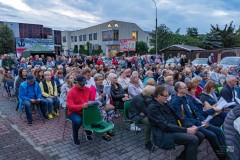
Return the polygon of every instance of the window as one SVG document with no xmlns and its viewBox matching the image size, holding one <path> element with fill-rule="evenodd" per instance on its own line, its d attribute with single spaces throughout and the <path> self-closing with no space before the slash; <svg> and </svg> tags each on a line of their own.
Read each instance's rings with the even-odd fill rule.
<svg viewBox="0 0 240 160">
<path fill-rule="evenodd" d="M 63 36 L 63 43 L 66 43 L 67 41 L 67 40 L 66 36 Z"/>
<path fill-rule="evenodd" d="M 83 41 L 86 41 L 86 35 L 83 35 Z"/>
<path fill-rule="evenodd" d="M 94 33 L 94 40 L 97 40 L 97 33 Z"/>
<path fill-rule="evenodd" d="M 137 33 L 138 32 L 134 31 L 132 33 L 132 39 L 137 39 Z"/>
<path fill-rule="evenodd" d="M 93 40 L 92 39 L 92 34 L 89 34 L 89 41 Z"/>
<path fill-rule="evenodd" d="M 119 39 L 119 30 L 113 30 L 113 39 L 114 41 L 118 41 Z"/>
<path fill-rule="evenodd" d="M 111 28 L 111 24 L 109 23 L 107 27 L 110 28 Z"/>
<path fill-rule="evenodd" d="M 116 27 L 117 29 L 118 26 L 117 22 L 116 24 L 115 22 L 114 27 Z"/>
<path fill-rule="evenodd" d="M 82 35 L 79 36 L 79 41 L 82 41 Z"/>
<path fill-rule="evenodd" d="M 71 38 L 71 42 L 74 42 L 74 39 L 72 35 Z"/>
<path fill-rule="evenodd" d="M 74 42 L 77 42 L 77 36 L 74 36 Z"/>
</svg>

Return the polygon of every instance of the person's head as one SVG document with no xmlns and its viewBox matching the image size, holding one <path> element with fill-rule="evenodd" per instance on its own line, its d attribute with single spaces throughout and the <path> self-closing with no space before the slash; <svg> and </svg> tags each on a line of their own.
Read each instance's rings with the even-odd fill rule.
<svg viewBox="0 0 240 160">
<path fill-rule="evenodd" d="M 218 68 L 217 64 L 213 64 L 212 66 L 212 70 L 217 73 L 219 72 L 219 66 Z"/>
<path fill-rule="evenodd" d="M 208 79 L 207 74 L 201 73 L 199 75 L 202 79 L 203 81 Z"/>
<path fill-rule="evenodd" d="M 70 74 L 67 74 L 66 77 L 65 82 L 72 87 L 73 87 L 74 83 L 74 76 Z"/>
<path fill-rule="evenodd" d="M 1 66 L 0 69 L 0 74 L 4 74 L 4 70 Z"/>
<path fill-rule="evenodd" d="M 18 73 L 19 73 L 19 77 L 24 78 L 28 77 L 27 76 L 27 70 L 23 69 L 20 69 Z"/>
<path fill-rule="evenodd" d="M 177 71 L 174 75 L 174 80 L 178 80 L 181 81 L 182 79 L 182 74 L 178 72 Z"/>
<path fill-rule="evenodd" d="M 76 77 L 76 82 L 75 80 L 76 85 L 79 89 L 83 89 L 87 82 L 86 77 L 81 75 Z"/>
<path fill-rule="evenodd" d="M 186 84 L 182 82 L 177 82 L 174 87 L 175 91 L 177 92 L 178 96 L 185 96 L 188 90 L 186 89 L 188 89 Z"/>
<path fill-rule="evenodd" d="M 192 82 L 196 83 L 197 85 L 198 86 L 202 80 L 202 78 L 200 76 L 196 76 L 192 78 Z"/>
<path fill-rule="evenodd" d="M 238 82 L 236 77 L 231 75 L 229 75 L 230 76 L 227 76 L 226 80 L 227 84 L 231 87 L 229 88 L 233 88 L 236 84 Z"/>
<path fill-rule="evenodd" d="M 27 83 L 30 85 L 33 85 L 35 81 L 35 77 L 31 74 L 28 74 L 26 78 L 27 79 Z"/>
<path fill-rule="evenodd" d="M 63 78 L 63 71 L 62 70 L 58 70 L 57 73 L 59 78 Z"/>
<path fill-rule="evenodd" d="M 127 78 L 128 76 L 128 79 L 131 75 L 131 69 L 129 68 L 124 71 Z"/>
<path fill-rule="evenodd" d="M 147 85 L 143 88 L 142 95 L 145 97 L 151 97 L 155 92 L 156 87 L 154 86 Z"/>
<path fill-rule="evenodd" d="M 108 78 L 112 84 L 117 84 L 118 82 L 118 76 L 114 73 L 110 73 L 108 76 Z"/>
<path fill-rule="evenodd" d="M 193 96 L 194 96 L 196 92 L 197 84 L 193 82 L 189 82 L 187 83 L 188 93 Z"/>
<path fill-rule="evenodd" d="M 41 66 L 41 69 L 43 72 L 47 70 L 47 68 L 45 66 Z"/>
<path fill-rule="evenodd" d="M 153 72 L 149 70 L 146 72 L 146 74 L 148 78 L 152 78 L 153 76 Z"/>
<path fill-rule="evenodd" d="M 27 65 L 27 69 L 30 71 L 32 69 L 32 65 Z"/>
<path fill-rule="evenodd" d="M 215 82 L 210 80 L 211 81 L 208 81 L 204 87 L 204 92 L 209 93 L 207 94 L 211 94 L 216 88 L 216 86 Z"/>
<path fill-rule="evenodd" d="M 97 74 L 94 75 L 94 79 L 96 84 L 99 85 L 103 85 L 103 78 L 102 74 L 97 73 Z"/>
<path fill-rule="evenodd" d="M 23 57 L 20 62 L 23 63 L 27 62 L 25 61 L 27 60 Z"/>
<path fill-rule="evenodd" d="M 46 81 L 50 81 L 51 79 L 51 72 L 49 71 L 45 71 L 44 73 L 44 77 Z"/>
<path fill-rule="evenodd" d="M 189 70 L 187 70 L 185 74 L 186 76 L 187 77 L 192 78 L 192 72 Z"/>
<path fill-rule="evenodd" d="M 163 104 L 167 102 L 167 99 L 169 95 L 167 88 L 163 87 L 165 86 L 160 85 L 156 87 L 154 95 L 155 99 L 160 103 Z"/>
<path fill-rule="evenodd" d="M 169 71 L 167 69 L 163 69 L 162 74 L 163 77 L 169 76 Z"/>
<path fill-rule="evenodd" d="M 139 80 L 138 74 L 132 74 L 130 78 L 130 83 L 134 84 L 138 84 Z"/>
<path fill-rule="evenodd" d="M 164 80 L 166 84 L 173 85 L 173 77 L 171 76 L 166 76 L 168 77 L 164 77 Z"/>
<path fill-rule="evenodd" d="M 35 55 L 35 59 L 39 59 L 39 55 Z"/>
<path fill-rule="evenodd" d="M 82 75 L 84 75 L 88 81 L 90 79 L 92 75 L 91 74 L 91 69 L 89 68 L 84 68 L 82 72 Z"/>
<path fill-rule="evenodd" d="M 148 85 L 155 86 L 156 84 L 155 80 L 151 78 L 147 80 L 146 85 Z"/>
<path fill-rule="evenodd" d="M 119 75 L 123 78 L 127 77 L 126 76 L 125 71 L 125 69 L 121 69 L 121 72 L 120 70 Z"/>
</svg>

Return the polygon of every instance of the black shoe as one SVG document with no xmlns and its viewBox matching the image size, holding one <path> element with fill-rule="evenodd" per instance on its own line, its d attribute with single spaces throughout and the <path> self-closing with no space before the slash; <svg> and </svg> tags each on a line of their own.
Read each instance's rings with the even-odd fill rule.
<svg viewBox="0 0 240 160">
<path fill-rule="evenodd" d="M 153 148 L 152 149 L 153 145 L 151 142 L 146 142 L 148 143 L 145 143 L 145 149 L 148 149 L 150 152 L 152 150 L 154 153 L 155 147 Z"/>
<path fill-rule="evenodd" d="M 71 135 L 72 138 L 75 145 L 78 145 L 76 146 L 80 145 L 80 142 L 78 138 L 73 138 L 73 135 Z"/>
<path fill-rule="evenodd" d="M 106 135 L 102 137 L 105 141 L 111 141 L 111 138 L 107 135 Z"/>
<path fill-rule="evenodd" d="M 31 126 L 32 126 L 32 122 L 28 122 L 28 125 Z"/>
<path fill-rule="evenodd" d="M 108 131 L 107 134 L 110 136 L 115 136 L 114 132 L 111 130 L 112 131 Z"/>
<path fill-rule="evenodd" d="M 95 128 L 104 129 L 105 127 L 100 124 L 97 124 L 93 123 L 92 122 L 91 127 Z"/>
<path fill-rule="evenodd" d="M 84 130 L 85 137 L 86 135 L 86 140 L 88 141 L 92 141 L 93 139 L 91 135 L 92 135 L 92 131 L 90 131 L 86 130 L 85 132 Z"/>
<path fill-rule="evenodd" d="M 42 116 L 46 119 L 48 119 L 50 118 L 46 115 Z"/>
</svg>

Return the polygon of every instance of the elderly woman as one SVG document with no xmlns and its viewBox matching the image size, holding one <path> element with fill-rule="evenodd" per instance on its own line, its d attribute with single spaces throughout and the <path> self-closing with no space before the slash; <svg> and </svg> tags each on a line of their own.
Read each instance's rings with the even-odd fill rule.
<svg viewBox="0 0 240 160">
<path fill-rule="evenodd" d="M 61 88 L 60 99 L 60 105 L 64 108 L 66 108 L 66 99 L 68 91 L 74 86 L 74 76 L 70 74 L 67 74 L 66 77 L 65 81 Z"/>
<path fill-rule="evenodd" d="M 153 79 L 148 79 L 146 83 L 146 87 L 148 85 L 152 86 L 156 86 L 156 81 Z"/>
<path fill-rule="evenodd" d="M 27 69 L 27 65 L 26 60 L 25 58 L 22 58 L 19 65 L 19 68 Z"/>
<path fill-rule="evenodd" d="M 130 79 L 126 77 L 126 72 L 127 74 L 126 70 L 122 69 L 120 72 L 120 75 L 118 79 L 118 82 L 122 87 L 126 93 L 127 93 L 130 80 Z"/>
<path fill-rule="evenodd" d="M 139 78 L 137 74 L 133 74 L 130 78 L 130 83 L 128 89 L 129 98 L 131 99 L 135 96 L 141 93 L 143 88 L 142 89 L 139 83 Z"/>
<path fill-rule="evenodd" d="M 15 88 L 15 94 L 17 98 L 19 94 L 19 88 L 21 83 L 26 80 L 27 76 L 27 72 L 26 69 L 20 69 L 19 72 L 18 76 L 19 75 L 16 81 Z"/>
<path fill-rule="evenodd" d="M 108 78 L 111 82 L 111 95 L 113 102 L 113 106 L 114 104 L 115 108 L 119 109 L 123 109 L 124 107 L 124 102 L 128 100 L 129 100 L 128 95 L 129 94 L 126 94 L 122 87 L 118 82 L 118 78 L 116 74 L 112 73 L 110 73 L 108 77 Z"/>
<path fill-rule="evenodd" d="M 143 83 L 144 83 L 145 86 L 146 84 L 149 79 L 153 79 L 153 72 L 149 70 L 146 72 L 146 76 L 148 77 L 145 78 Z"/>
<path fill-rule="evenodd" d="M 164 78 L 165 84 L 164 82 L 163 86 L 166 87 L 169 93 L 169 95 L 176 95 L 176 91 L 174 90 L 173 81 L 174 83 L 173 78 L 172 76 L 168 76 Z"/>
<path fill-rule="evenodd" d="M 103 76 L 100 74 L 98 73 L 94 75 L 94 78 L 96 86 L 96 100 L 102 102 L 103 105 L 102 106 L 100 109 L 103 117 L 106 122 L 113 123 L 112 119 L 114 116 L 114 111 L 115 107 L 114 106 L 110 104 L 110 95 L 104 93 Z M 104 133 L 102 138 L 107 141 L 111 141 L 111 138 L 108 136 L 112 136 L 114 135 L 112 131 L 108 131 L 110 132 Z"/>
<path fill-rule="evenodd" d="M 196 76 L 192 78 L 192 82 L 196 84 L 197 86 L 195 96 L 197 97 L 202 93 L 203 89 L 200 84 L 200 83 L 202 80 L 203 79 L 199 76 Z"/>
</svg>

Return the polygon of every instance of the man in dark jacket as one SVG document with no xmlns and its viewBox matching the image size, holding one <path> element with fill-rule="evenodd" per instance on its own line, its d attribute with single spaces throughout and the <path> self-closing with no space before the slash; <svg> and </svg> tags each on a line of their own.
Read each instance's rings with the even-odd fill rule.
<svg viewBox="0 0 240 160">
<path fill-rule="evenodd" d="M 154 97 L 148 108 L 148 118 L 150 123 L 152 127 L 153 139 L 154 143 L 159 147 L 165 149 L 173 149 L 175 146 L 175 144 L 184 145 L 185 149 L 178 158 L 188 160 L 197 160 L 197 149 L 199 144 L 203 141 L 204 137 L 203 133 L 198 132 L 196 126 L 192 126 L 188 124 L 181 120 L 181 119 L 173 110 L 167 103 L 168 91 L 165 87 L 161 86 L 157 86 L 155 92 Z"/>
<path fill-rule="evenodd" d="M 5 53 L 2 61 L 2 67 L 6 70 L 10 71 L 14 68 L 15 64 L 14 60 L 11 58 L 6 54 Z"/>
<path fill-rule="evenodd" d="M 187 85 L 185 83 L 181 82 L 177 82 L 174 87 L 177 93 L 177 95 L 173 97 L 172 102 L 171 100 L 171 105 L 180 118 L 181 117 L 187 122 L 199 127 L 199 131 L 203 133 L 206 138 L 210 143 L 214 151 L 220 160 L 225 159 L 225 155 L 221 154 L 225 152 L 220 151 L 225 145 L 225 141 L 224 136 L 220 128 L 217 127 L 207 123 L 204 121 L 205 119 L 201 114 L 197 107 L 193 104 L 195 103 L 189 103 L 192 102 L 189 95 L 187 99 L 186 95 L 188 91 Z"/>
<path fill-rule="evenodd" d="M 226 80 L 227 82 L 227 83 L 222 89 L 220 92 L 220 96 L 224 98 L 228 103 L 232 102 L 236 102 L 236 105 L 232 106 L 229 107 L 232 108 L 239 104 L 239 100 L 236 95 L 236 93 L 234 89 L 235 86 L 237 82 L 237 78 L 234 76 L 227 76 Z"/>
<path fill-rule="evenodd" d="M 129 114 L 129 118 L 137 122 L 141 123 L 145 125 L 145 148 L 149 150 L 151 150 L 152 146 L 152 144 L 150 140 L 151 132 L 150 125 L 149 127 L 149 122 L 147 116 L 147 109 L 150 97 L 150 96 L 154 94 L 155 88 L 156 87 L 148 85 L 143 89 L 142 93 L 138 94 L 138 95 L 133 97 L 132 100 L 131 105 L 129 108 L 128 112 Z"/>
</svg>

